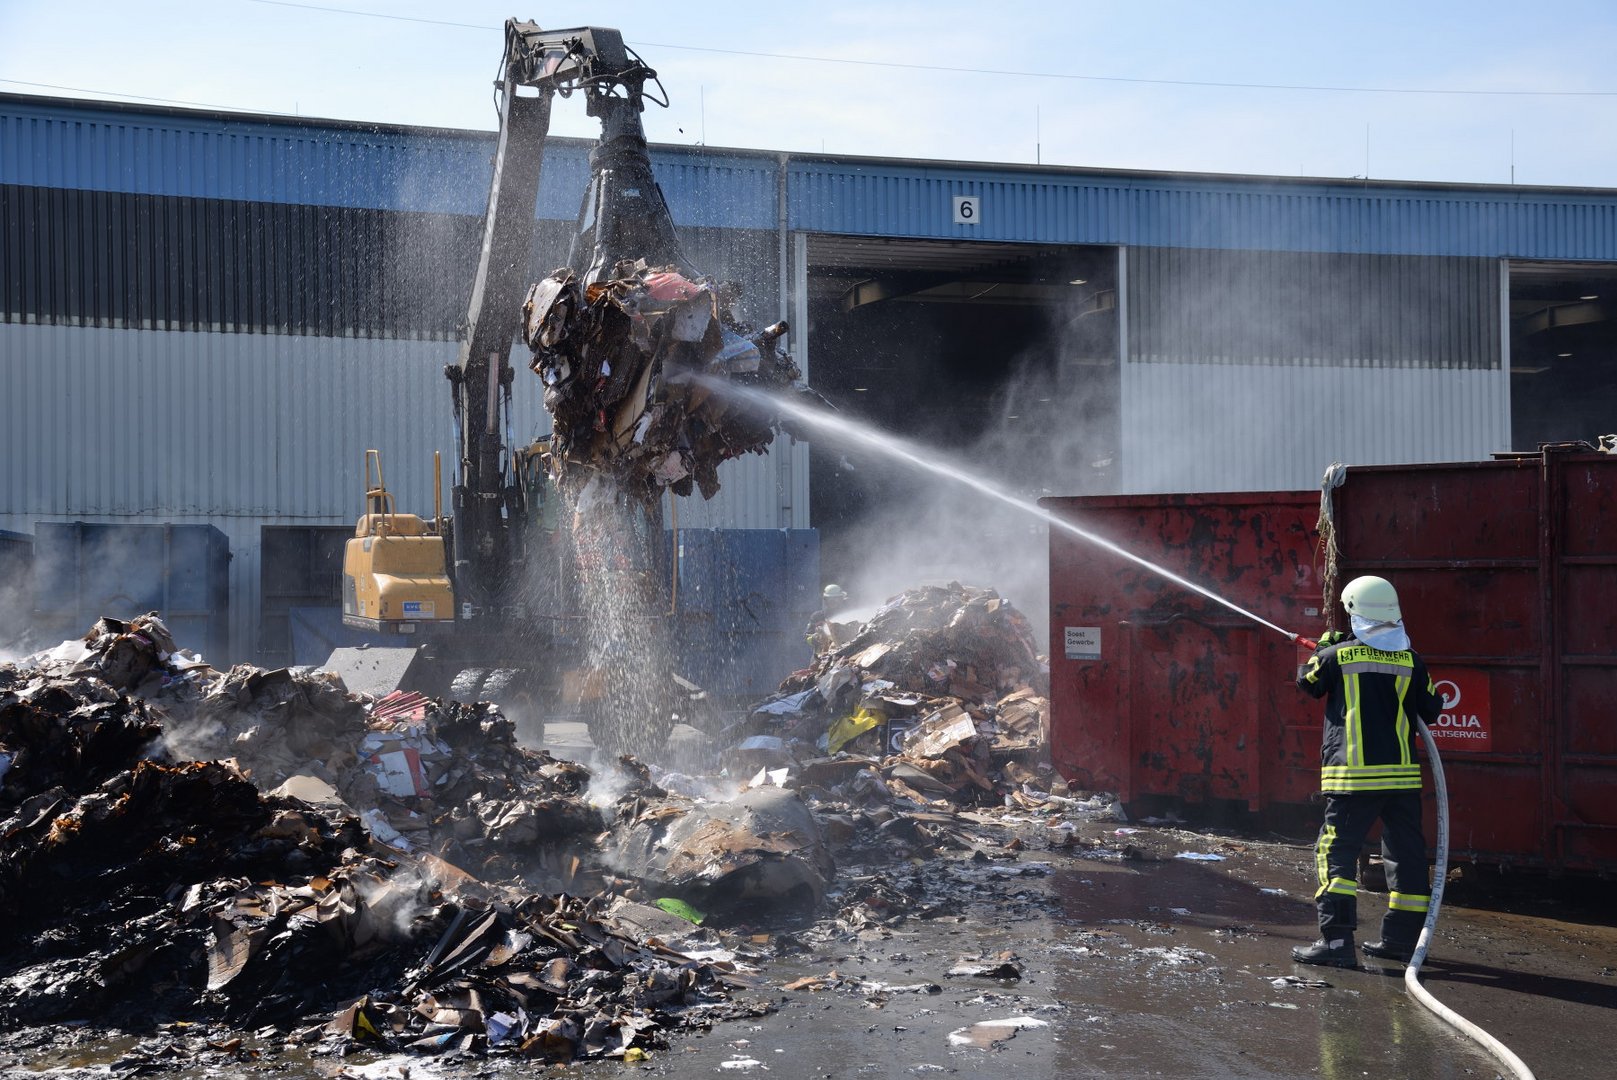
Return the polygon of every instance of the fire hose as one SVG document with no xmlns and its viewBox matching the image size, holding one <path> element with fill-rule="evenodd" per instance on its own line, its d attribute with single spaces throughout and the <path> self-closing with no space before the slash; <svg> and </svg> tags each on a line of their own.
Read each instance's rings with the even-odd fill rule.
<svg viewBox="0 0 1617 1080">
<path fill-rule="evenodd" d="M 1404 976 L 1405 987 L 1409 994 L 1441 1019 L 1483 1047 L 1520 1080 L 1534 1080 L 1534 1073 L 1510 1049 L 1488 1032 L 1436 999 L 1419 981 L 1419 970 L 1425 959 L 1437 922 L 1447 870 L 1449 843 L 1449 810 L 1445 777 L 1434 739 L 1426 724 L 1417 718 L 1417 724 L 1432 768 L 1437 804 L 1437 836 L 1436 857 L 1428 914 Z"/>
<path fill-rule="evenodd" d="M 1419 982 L 1419 971 L 1426 958 L 1440 912 L 1442 895 L 1447 874 L 1449 846 L 1449 807 L 1445 777 L 1435 740 L 1426 724 L 1417 717 L 1416 722 L 1432 767 L 1437 809 L 1437 833 L 1436 856 L 1428 912 L 1414 951 L 1404 973 L 1405 987 L 1410 996 L 1446 1023 L 1481 1046 L 1519 1080 L 1535 1080 L 1534 1072 L 1496 1037 L 1441 1002 Z M 1288 634 L 1295 643 L 1310 650 L 1318 648 L 1317 641 L 1295 634 Z"/>
</svg>

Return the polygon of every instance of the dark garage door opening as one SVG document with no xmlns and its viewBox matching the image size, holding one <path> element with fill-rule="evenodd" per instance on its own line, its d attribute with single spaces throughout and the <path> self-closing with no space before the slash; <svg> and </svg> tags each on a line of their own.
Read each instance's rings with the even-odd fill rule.
<svg viewBox="0 0 1617 1080">
<path fill-rule="evenodd" d="M 1512 445 L 1516 451 L 1532 451 L 1545 442 L 1595 442 L 1599 436 L 1617 431 L 1617 265 L 1581 263 L 1511 263 L 1509 282 Z"/>
<path fill-rule="evenodd" d="M 1024 498 L 1107 490 L 1116 456 L 1118 407 L 1117 250 L 1112 248 L 814 236 L 809 239 L 809 373 L 811 385 L 845 415 L 962 461 Z M 853 589 L 857 605 L 870 606 L 906 585 L 956 579 L 1000 588 L 1042 629 L 1045 563 L 1043 525 L 983 497 L 816 438 L 811 457 L 811 520 L 820 533 L 823 577 Z"/>
</svg>

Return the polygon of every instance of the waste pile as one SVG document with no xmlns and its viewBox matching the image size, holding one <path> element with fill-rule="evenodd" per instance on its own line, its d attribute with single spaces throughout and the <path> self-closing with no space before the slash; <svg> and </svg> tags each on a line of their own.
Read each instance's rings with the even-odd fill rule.
<svg viewBox="0 0 1617 1080">
<path fill-rule="evenodd" d="M 553 419 L 551 471 L 570 490 L 583 486 L 583 478 L 602 471 L 640 499 L 659 495 L 665 487 L 686 496 L 694 489 L 709 499 L 719 490 L 718 465 L 731 457 L 765 450 L 773 435 L 769 421 L 753 411 L 736 409 L 704 379 L 721 378 L 760 388 L 784 388 L 801 377 L 798 368 L 776 345 L 788 328 L 781 322 L 757 332 L 734 319 L 735 288 L 688 277 L 676 267 L 651 267 L 642 260 L 617 266 L 613 279 L 584 286 L 570 269 L 557 270 L 530 290 L 524 305 L 524 341 L 533 351 L 531 366 L 545 384 L 545 405 Z"/>
<path fill-rule="evenodd" d="M 84 639 L 0 668 L 0 1025 L 35 1032 L 72 1019 L 148 1033 L 123 1066 L 226 1065 L 267 1046 L 341 1056 L 356 1050 L 519 1055 L 550 1062 L 602 1056 L 636 1060 L 673 1030 L 771 1009 L 732 993 L 749 982 L 740 959 L 892 931 L 906 920 L 956 919 L 1017 893 L 1021 850 L 1075 846 L 1069 819 L 1109 815 L 1111 799 L 1075 800 L 1042 762 L 1046 678 L 1026 620 L 993 591 L 956 586 L 910 590 L 885 605 L 847 644 L 787 679 L 780 694 L 751 710 L 728 753 L 728 789 L 624 760 L 608 775 L 518 746 L 500 709 L 397 692 L 378 699 L 350 694 L 333 674 L 306 669 L 215 668 L 177 646 L 157 617 L 100 621 Z M 983 839 L 984 828 L 1024 829 L 1002 844 Z M 904 988 L 845 987 L 878 996 Z M 758 936 L 759 925 L 802 929 Z"/>
<path fill-rule="evenodd" d="M 843 645 L 818 657 L 813 665 L 788 677 L 774 696 L 753 706 L 745 720 L 731 731 L 726 763 L 737 773 L 783 768 L 798 773 L 798 785 L 836 791 L 844 800 L 866 804 L 898 794 L 915 806 L 938 802 L 953 805 L 1000 804 L 1028 785 L 1047 787 L 1054 778 L 1045 760 L 1049 711 L 1047 666 L 1038 654 L 1031 624 L 994 590 L 952 584 L 911 589 L 889 600 Z"/>
<path fill-rule="evenodd" d="M 674 951 L 675 935 L 653 939 L 597 898 L 528 892 L 518 853 L 601 828 L 600 817 L 580 796 L 588 771 L 514 746 L 508 724 L 495 708 L 397 697 L 378 712 L 323 673 L 237 668 L 222 674 L 177 648 L 158 618 L 128 621 L 103 620 L 82 640 L 0 669 L 0 1022 L 9 1030 L 77 1017 L 147 1029 L 167 1018 L 246 1031 L 271 1026 L 289 1044 L 340 1054 L 360 1045 L 433 1051 L 512 1052 L 553 1060 L 640 1053 L 672 1025 L 705 1024 L 728 1008 L 724 972 Z M 412 815 L 424 825 L 383 844 L 370 826 Z M 230 748 L 230 758 L 191 761 L 174 752 L 180 746 Z M 229 1038 L 208 1041 L 209 1052 L 247 1052 Z"/>
<path fill-rule="evenodd" d="M 212 681 L 194 702 L 167 705 L 167 743 L 175 756 L 205 760 L 231 758 L 261 789 L 322 805 L 343 805 L 360 812 L 370 833 L 394 847 L 433 852 L 481 876 L 499 879 L 526 877 L 536 888 L 560 887 L 568 882 L 546 879 L 540 872 L 553 861 L 537 846 L 559 849 L 602 830 L 602 817 L 581 798 L 591 776 L 585 767 L 516 746 L 514 724 L 493 704 L 432 700 L 418 693 L 392 693 L 367 706 L 329 672 L 281 669 L 270 671 L 242 664 Z"/>
<path fill-rule="evenodd" d="M 641 886 L 655 895 L 673 898 L 685 904 L 701 918 L 711 914 L 736 920 L 765 910 L 775 917 L 812 915 L 819 911 L 836 872 L 828 846 L 811 810 L 794 794 L 774 785 L 751 788 L 726 801 L 690 801 L 649 786 L 619 806 L 619 827 L 613 831 L 602 856 L 611 864 L 637 867 Z"/>
</svg>

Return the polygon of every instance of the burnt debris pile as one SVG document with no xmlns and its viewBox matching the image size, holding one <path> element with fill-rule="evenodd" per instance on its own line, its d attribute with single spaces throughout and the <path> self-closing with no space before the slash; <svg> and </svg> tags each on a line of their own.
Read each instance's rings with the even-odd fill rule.
<svg viewBox="0 0 1617 1080">
<path fill-rule="evenodd" d="M 903 800 L 909 807 L 951 807 L 1000 803 L 1029 786 L 1047 790 L 1054 779 L 1045 759 L 1048 714 L 1048 674 L 1027 619 L 993 590 L 953 584 L 912 589 L 892 598 L 862 625 L 839 628 L 840 643 L 785 680 L 776 695 L 754 706 L 733 736 L 725 759 L 735 772 L 796 776 L 795 784 L 855 805 Z M 906 830 L 915 824 L 912 817 L 888 829 Z"/>
<path fill-rule="evenodd" d="M 516 746 L 498 709 L 401 695 L 379 703 L 350 695 L 327 673 L 239 668 L 220 673 L 177 647 L 158 618 L 103 620 L 83 639 L 0 669 L 0 1022 L 11 1028 L 74 1020 L 145 1030 L 175 1020 L 281 1032 L 284 1040 L 338 1053 L 362 1044 L 436 1051 L 509 1051 L 553 1060 L 618 1055 L 656 1043 L 668 1026 L 709 1021 L 727 998 L 722 973 L 675 950 L 607 906 L 607 899 L 536 893 L 534 881 L 591 873 L 577 861 L 543 854 L 601 830 L 602 819 L 583 797 L 588 770 Z"/>
<path fill-rule="evenodd" d="M 522 1055 L 549 1062 L 605 1056 L 635 1059 L 671 1031 L 773 1007 L 738 1002 L 743 957 L 774 927 L 826 942 L 918 919 L 957 917 L 973 873 L 997 896 L 1005 853 L 985 852 L 979 829 L 1002 812 L 1033 822 L 1018 846 L 1070 846 L 1049 815 L 1105 811 L 1069 796 L 1043 759 L 1047 678 L 1026 619 L 992 591 L 953 585 L 906 591 L 739 720 L 726 744 L 727 781 L 661 772 L 627 757 L 601 772 L 519 746 L 499 707 L 396 692 L 379 699 L 350 694 L 330 672 L 240 666 L 222 672 L 177 646 L 156 616 L 99 622 L 84 638 L 0 668 L 0 1024 L 42 1034 L 80 1023 L 149 1035 L 129 1060 L 142 1068 L 298 1048 L 327 1055 L 360 1050 Z"/>
</svg>

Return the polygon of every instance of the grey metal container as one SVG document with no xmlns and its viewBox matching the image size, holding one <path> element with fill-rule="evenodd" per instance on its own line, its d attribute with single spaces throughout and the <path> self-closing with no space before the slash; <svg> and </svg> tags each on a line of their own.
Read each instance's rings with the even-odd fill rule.
<svg viewBox="0 0 1617 1080">
<path fill-rule="evenodd" d="M 39 522 L 35 526 L 33 620 L 39 632 L 64 638 L 82 634 L 101 616 L 125 619 L 157 610 L 181 647 L 198 651 L 218 667 L 229 663 L 229 541 L 214 525 L 100 524 L 80 522 Z"/>
</svg>

